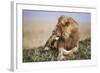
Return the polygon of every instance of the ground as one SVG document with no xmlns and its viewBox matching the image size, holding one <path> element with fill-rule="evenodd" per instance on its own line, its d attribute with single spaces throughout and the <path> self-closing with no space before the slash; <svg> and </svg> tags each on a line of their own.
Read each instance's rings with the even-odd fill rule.
<svg viewBox="0 0 100 73">
<path fill-rule="evenodd" d="M 44 50 L 43 47 L 43 46 L 39 46 L 41 47 L 28 49 L 23 49 L 23 62 L 26 62 L 24 63 L 29 62 L 37 62 L 52 61 L 57 61 L 58 49 L 53 48 L 53 49 L 48 50 Z M 79 48 L 78 52 L 71 54 L 72 55 L 67 55 L 65 60 L 67 61 L 68 60 L 85 60 L 83 59 L 87 60 L 85 59 L 91 59 L 91 39 L 89 38 L 86 39 L 79 42 Z"/>
</svg>

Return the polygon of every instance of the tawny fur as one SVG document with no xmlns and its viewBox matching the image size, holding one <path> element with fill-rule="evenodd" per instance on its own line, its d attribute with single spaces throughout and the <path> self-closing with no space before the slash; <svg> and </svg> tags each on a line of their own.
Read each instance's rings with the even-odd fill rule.
<svg viewBox="0 0 100 73">
<path fill-rule="evenodd" d="M 58 20 L 58 22 L 54 30 L 53 31 L 51 36 L 47 41 L 45 45 L 45 47 L 48 46 L 46 47 L 53 48 L 58 48 L 59 49 L 59 53 L 58 58 L 62 59 L 63 58 L 63 54 L 66 53 L 67 54 L 68 52 L 68 54 L 73 51 L 74 47 L 75 49 L 78 48 L 79 38 L 80 40 L 80 34 L 78 24 L 73 18 L 66 16 L 60 16 Z M 55 39 L 58 37 L 59 37 L 59 39 Z"/>
</svg>

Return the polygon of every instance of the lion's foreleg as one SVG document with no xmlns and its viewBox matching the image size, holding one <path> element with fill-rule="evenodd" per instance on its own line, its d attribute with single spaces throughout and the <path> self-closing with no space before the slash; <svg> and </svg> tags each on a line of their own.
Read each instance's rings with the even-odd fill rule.
<svg viewBox="0 0 100 73">
<path fill-rule="evenodd" d="M 57 59 L 59 60 L 63 60 L 65 58 L 63 54 L 63 52 L 64 48 L 59 48 L 59 51 Z"/>
</svg>

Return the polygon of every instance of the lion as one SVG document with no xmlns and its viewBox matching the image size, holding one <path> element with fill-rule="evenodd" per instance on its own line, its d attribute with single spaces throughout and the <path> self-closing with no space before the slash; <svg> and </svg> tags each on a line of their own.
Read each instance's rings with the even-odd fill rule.
<svg viewBox="0 0 100 73">
<path fill-rule="evenodd" d="M 47 48 L 47 47 L 50 48 L 57 48 L 59 51 L 58 56 L 58 60 L 61 60 L 65 58 L 64 54 L 65 55 L 68 55 L 74 52 L 78 51 L 78 47 L 80 36 L 79 25 L 72 17 L 62 15 L 62 17 L 61 15 L 58 19 L 58 22 L 55 28 L 52 33 L 52 34 L 48 40 L 47 41 L 44 47 Z"/>
</svg>

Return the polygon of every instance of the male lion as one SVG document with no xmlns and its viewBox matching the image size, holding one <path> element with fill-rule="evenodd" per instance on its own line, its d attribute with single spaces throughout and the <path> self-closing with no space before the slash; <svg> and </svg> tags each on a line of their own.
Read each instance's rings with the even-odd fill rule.
<svg viewBox="0 0 100 73">
<path fill-rule="evenodd" d="M 74 52 L 78 50 L 78 45 L 80 37 L 79 29 L 78 24 L 73 18 L 66 16 L 60 16 L 58 20 L 58 22 L 55 29 L 54 28 L 53 32 L 51 36 L 47 41 L 44 47 L 47 48 L 47 47 L 52 48 L 56 48 L 59 50 L 58 57 L 58 61 L 60 58 L 60 60 L 64 59 L 64 55 L 67 55 Z"/>
</svg>

